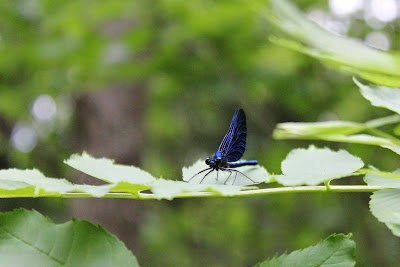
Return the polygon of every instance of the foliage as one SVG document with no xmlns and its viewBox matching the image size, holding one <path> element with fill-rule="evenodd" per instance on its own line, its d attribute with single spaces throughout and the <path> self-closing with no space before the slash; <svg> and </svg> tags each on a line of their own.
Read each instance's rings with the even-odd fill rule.
<svg viewBox="0 0 400 267">
<path fill-rule="evenodd" d="M 72 184 L 63 179 L 48 178 L 36 170 L 2 170 L 0 174 L 1 197 L 108 197 L 140 199 L 172 199 L 178 197 L 225 196 L 234 196 L 263 194 L 294 191 L 307 192 L 316 190 L 333 191 L 373 191 L 386 188 L 397 188 L 396 180 L 388 183 L 384 181 L 392 179 L 400 180 L 400 175 L 381 172 L 375 169 L 360 169 L 364 164 L 360 159 L 343 150 L 335 152 L 325 148 L 320 150 L 311 145 L 308 149 L 294 149 L 282 163 L 282 175 L 276 175 L 276 180 L 281 184 L 287 186 L 304 185 L 317 185 L 325 181 L 327 187 L 301 187 L 279 188 L 261 189 L 243 186 L 221 184 L 225 179 L 216 180 L 212 179 L 210 184 L 206 179 L 204 183 L 191 182 L 189 177 L 206 167 L 198 162 L 193 166 L 194 170 L 183 169 L 183 178 L 186 182 L 153 178 L 150 174 L 135 167 L 115 164 L 109 159 L 96 159 L 85 153 L 81 155 L 74 155 L 69 159 L 65 163 L 96 178 L 106 181 L 107 185 L 96 186 Z M 375 175 L 372 183 L 370 176 L 366 176 L 366 181 L 374 186 L 358 187 L 330 186 L 329 182 L 333 179 L 337 179 L 369 172 Z M 384 193 L 376 192 L 371 201 L 371 211 L 380 221 L 389 222 L 388 226 L 393 229 L 393 219 L 388 219 L 386 214 L 390 212 L 397 214 L 398 206 L 394 205 L 382 212 L 382 208 L 374 208 L 378 205 L 387 206 L 380 196 Z M 242 169 L 244 174 L 259 182 L 272 182 L 272 177 L 261 167 L 251 167 Z M 384 180 L 381 184 L 378 176 L 382 176 Z M 146 190 L 151 190 L 152 194 L 141 192 Z M 389 190 L 391 196 L 397 191 Z M 248 182 L 245 177 L 241 177 L 244 181 Z M 242 183 L 238 178 L 238 184 Z"/>
<path fill-rule="evenodd" d="M 272 38 L 272 41 L 278 44 L 294 50 L 299 51 L 328 63 L 334 66 L 358 75 L 368 80 L 382 85 L 391 86 L 400 86 L 400 54 L 397 52 L 386 52 L 378 50 L 356 41 L 336 35 L 323 29 L 308 19 L 294 7 L 285 1 L 272 0 L 272 11 L 264 13 L 266 18 L 272 22 L 282 32 L 289 36 L 290 39 Z M 318 38 L 313 37 L 318 36 Z"/>
<path fill-rule="evenodd" d="M 330 236 L 326 239 L 313 246 L 297 251 L 295 251 L 289 254 L 284 254 L 279 257 L 276 256 L 255 266 L 259 267 L 288 266 L 330 266 L 334 265 L 343 266 L 355 266 L 355 244 L 351 235 L 334 235 L 336 234 Z"/>
<path fill-rule="evenodd" d="M 24 266 L 28 264 L 32 266 L 108 266 L 112 265 L 139 266 L 135 257 L 117 238 L 106 231 L 100 226 L 96 226 L 84 220 L 74 220 L 57 225 L 37 212 L 18 209 L 11 212 L 0 213 L 0 227 L 1 231 L 0 238 L 0 249 L 3 253 L 1 257 L 3 263 L 15 266 Z M 268 260 L 256 266 L 284 266 L 295 264 L 305 266 L 324 266 L 328 264 L 339 264 L 343 266 L 354 266 L 354 258 L 355 243 L 351 239 L 351 235 L 332 235 L 325 240 L 312 247 Z"/>
<path fill-rule="evenodd" d="M 199 181 L 189 181 L 192 174 L 205 169 L 207 165 L 197 163 L 189 168 L 183 168 L 183 181 L 166 180 L 161 178 L 157 179 L 148 173 L 136 167 L 116 164 L 111 160 L 105 158 L 97 159 L 85 153 L 81 155 L 73 155 L 65 163 L 93 177 L 107 182 L 108 184 L 98 186 L 73 184 L 64 179 L 50 178 L 46 177 L 37 170 L 23 170 L 9 169 L 0 171 L 0 197 L 108 197 L 142 199 L 172 199 L 178 197 L 209 196 L 234 196 L 260 194 L 271 192 L 271 189 L 258 189 L 257 185 L 264 183 L 270 183 L 276 179 L 279 183 L 286 186 L 303 185 L 317 185 L 323 182 L 328 182 L 332 180 L 359 174 L 357 171 L 367 172 L 371 170 L 360 170 L 364 162 L 345 151 L 334 152 L 327 148 L 319 149 L 311 146 L 307 149 L 294 149 L 282 163 L 282 169 L 283 175 L 269 175 L 262 166 L 249 166 L 239 169 L 244 174 L 238 177 L 234 184 L 225 184 L 227 171 L 217 171 L 221 173 L 218 181 L 216 176 L 209 180 Z M 388 174 L 374 169 L 372 172 L 385 176 Z M 256 183 L 249 183 L 249 176 Z M 367 187 L 366 190 L 374 191 L 376 189 Z M 147 190 L 151 190 L 153 194 L 146 193 Z M 335 190 L 334 187 L 329 187 L 328 190 Z M 289 191 L 298 189 L 289 187 Z M 210 192 L 204 195 L 200 192 Z M 388 175 L 392 177 L 396 175 Z"/>
<path fill-rule="evenodd" d="M 0 247 L 2 264 L 13 266 L 108 266 L 114 265 L 125 266 L 139 266 L 135 257 L 116 237 L 110 234 L 100 226 L 96 226 L 89 222 L 82 220 L 73 220 L 63 224 L 56 225 L 49 219 L 34 211 L 28 211 L 23 209 L 19 209 L 12 212 L 0 213 L 0 227 L 1 231 L 0 238 Z"/>
<path fill-rule="evenodd" d="M 322 149 L 315 148 L 314 146 L 311 146 L 307 149 L 296 149 L 292 151 L 282 163 L 282 175 L 277 176 L 277 181 L 281 184 L 287 186 L 292 186 L 305 184 L 308 185 L 317 185 L 323 182 L 344 177 L 351 175 L 365 164 L 360 159 L 343 150 L 336 152 L 334 152 L 326 148 Z"/>
<path fill-rule="evenodd" d="M 400 111 L 397 107 L 396 100 L 400 89 L 380 86 L 368 86 L 354 80 L 359 87 L 363 96 L 370 101 L 373 105 L 395 111 L 398 115 L 379 119 L 362 124 L 337 121 L 333 123 L 311 123 L 307 124 L 303 123 L 299 125 L 295 123 L 285 124 L 278 125 L 275 135 L 276 138 L 294 138 L 317 139 L 332 141 L 343 141 L 376 145 L 390 149 L 399 155 L 400 140 L 394 136 L 376 129 L 376 128 L 389 123 L 398 123 Z M 378 220 L 384 222 L 392 231 L 394 235 L 400 236 L 400 231 L 398 230 L 399 210 L 399 206 L 395 204 L 400 195 L 398 189 L 400 177 L 399 172 L 389 173 L 383 173 L 373 169 L 365 176 L 365 181 L 370 185 L 388 186 L 396 189 L 379 191 L 374 193 L 370 202 L 371 211 Z M 378 136 L 354 134 L 363 131 L 370 131 Z"/>
</svg>

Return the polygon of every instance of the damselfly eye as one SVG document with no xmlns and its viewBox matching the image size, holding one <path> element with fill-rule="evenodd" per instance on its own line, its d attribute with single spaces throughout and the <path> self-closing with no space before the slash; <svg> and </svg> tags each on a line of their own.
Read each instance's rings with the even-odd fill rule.
<svg viewBox="0 0 400 267">
<path fill-rule="evenodd" d="M 208 157 L 205 161 L 205 162 L 208 166 L 210 163 L 210 159 Z"/>
</svg>

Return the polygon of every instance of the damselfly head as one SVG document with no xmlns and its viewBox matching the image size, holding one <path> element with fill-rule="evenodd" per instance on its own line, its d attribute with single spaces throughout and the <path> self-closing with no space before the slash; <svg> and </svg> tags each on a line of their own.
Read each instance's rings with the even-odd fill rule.
<svg viewBox="0 0 400 267">
<path fill-rule="evenodd" d="M 213 168 L 217 167 L 221 164 L 222 160 L 220 157 L 214 157 L 216 156 L 209 158 L 208 157 L 205 161 L 206 164 Z"/>
<path fill-rule="evenodd" d="M 205 161 L 206 164 L 210 166 L 210 167 L 214 169 L 218 169 L 221 167 L 228 167 L 227 159 L 218 152 L 220 154 L 217 154 L 212 157 L 207 158 Z"/>
</svg>

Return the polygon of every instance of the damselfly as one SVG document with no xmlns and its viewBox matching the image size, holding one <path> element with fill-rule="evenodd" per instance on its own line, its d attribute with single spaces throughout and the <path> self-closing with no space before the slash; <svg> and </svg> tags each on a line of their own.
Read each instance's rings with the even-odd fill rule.
<svg viewBox="0 0 400 267">
<path fill-rule="evenodd" d="M 230 126 L 217 151 L 213 156 L 206 159 L 205 162 L 209 167 L 197 173 L 188 180 L 186 181 L 189 182 L 198 175 L 205 173 L 203 177 L 200 179 L 199 183 L 202 183 L 212 172 L 216 171 L 216 178 L 217 182 L 219 178 L 219 171 L 228 172 L 229 174 L 223 183 L 228 184 L 228 181 L 232 180 L 232 185 L 234 185 L 237 178 L 238 174 L 243 175 L 247 179 L 253 183 L 257 183 L 241 171 L 234 169 L 242 166 L 255 165 L 259 164 L 257 160 L 252 160 L 240 162 L 236 162 L 241 158 L 245 151 L 247 130 L 246 125 L 246 117 L 244 111 L 241 109 L 237 109 L 234 114 Z"/>
</svg>

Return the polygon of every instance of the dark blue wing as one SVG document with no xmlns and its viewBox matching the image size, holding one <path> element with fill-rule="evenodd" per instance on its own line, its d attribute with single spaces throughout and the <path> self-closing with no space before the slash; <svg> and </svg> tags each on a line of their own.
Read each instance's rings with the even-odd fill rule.
<svg viewBox="0 0 400 267">
<path fill-rule="evenodd" d="M 246 136 L 247 132 L 246 125 L 246 117 L 244 112 L 241 108 L 235 111 L 229 129 L 220 145 L 218 151 L 222 153 L 227 156 L 228 162 L 233 162 L 239 160 L 245 152 L 246 144 Z"/>
</svg>

